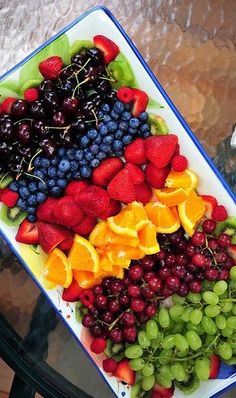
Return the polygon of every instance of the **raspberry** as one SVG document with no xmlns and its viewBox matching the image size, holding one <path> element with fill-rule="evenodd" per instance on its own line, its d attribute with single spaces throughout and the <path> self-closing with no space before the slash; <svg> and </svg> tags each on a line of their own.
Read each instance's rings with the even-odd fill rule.
<svg viewBox="0 0 236 398">
<path fill-rule="evenodd" d="M 225 221 L 228 216 L 228 215 L 227 211 L 223 205 L 217 205 L 213 210 L 212 215 L 212 219 L 216 221 Z"/>
<path fill-rule="evenodd" d="M 98 338 L 100 337 L 96 338 L 92 341 L 92 342 L 90 346 L 91 351 L 97 354 L 100 354 L 105 350 L 106 346 L 106 342 L 104 338 Z"/>
<path fill-rule="evenodd" d="M 80 299 L 81 303 L 86 307 L 88 308 L 92 308 L 94 301 L 94 296 L 93 292 L 89 289 L 85 289 L 81 292 Z"/>
<path fill-rule="evenodd" d="M 61 57 L 55 56 L 54 56 L 47 58 L 47 59 L 39 64 L 39 70 L 42 75 L 45 79 L 56 80 L 63 66 L 63 61 Z"/>
<path fill-rule="evenodd" d="M 118 89 L 117 94 L 118 99 L 124 103 L 130 103 L 132 101 L 133 97 L 133 90 L 128 87 L 122 87 Z"/>
<path fill-rule="evenodd" d="M 116 370 L 117 366 L 117 364 L 115 360 L 111 358 L 106 358 L 108 359 L 103 360 L 103 367 L 104 371 L 108 373 L 112 373 Z"/>
<path fill-rule="evenodd" d="M 2 112 L 5 113 L 11 113 L 11 109 L 12 105 L 17 99 L 18 98 L 9 97 L 7 98 L 3 101 L 1 106 L 2 108 Z"/>
<path fill-rule="evenodd" d="M 186 157 L 182 155 L 175 155 L 172 160 L 171 164 L 173 169 L 176 171 L 180 172 L 184 171 L 187 167 L 188 165 L 188 161 Z"/>
<path fill-rule="evenodd" d="M 39 96 L 38 89 L 36 88 L 29 88 L 25 90 L 24 95 L 25 100 L 29 102 L 33 102 L 38 100 Z"/>
</svg>

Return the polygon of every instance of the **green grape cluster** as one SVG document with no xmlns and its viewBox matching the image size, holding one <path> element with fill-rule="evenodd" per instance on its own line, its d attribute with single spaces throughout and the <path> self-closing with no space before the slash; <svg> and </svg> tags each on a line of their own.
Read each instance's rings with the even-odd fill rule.
<svg viewBox="0 0 236 398">
<path fill-rule="evenodd" d="M 231 281 L 227 282 L 222 280 L 215 283 L 204 281 L 202 293 L 189 293 L 187 297 L 181 297 L 176 294 L 172 296 L 173 306 L 169 309 L 163 306 L 160 307 L 157 315 L 146 323 L 139 332 L 137 342 L 126 346 L 125 355 L 130 361 L 130 366 L 136 373 L 136 383 L 132 391 L 132 398 L 147 396 L 146 392 L 151 390 L 156 382 L 169 389 L 173 384 L 186 394 L 190 394 L 197 390 L 201 381 L 210 379 L 211 357 L 215 353 L 222 360 L 230 365 L 236 364 L 236 266 L 231 273 Z"/>
</svg>

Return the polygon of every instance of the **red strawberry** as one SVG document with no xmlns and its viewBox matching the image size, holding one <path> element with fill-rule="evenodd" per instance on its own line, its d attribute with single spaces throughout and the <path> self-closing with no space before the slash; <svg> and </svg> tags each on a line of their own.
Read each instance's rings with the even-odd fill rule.
<svg viewBox="0 0 236 398">
<path fill-rule="evenodd" d="M 135 373 L 129 366 L 129 361 L 128 359 L 124 359 L 118 363 L 117 366 L 117 367 L 113 375 L 122 381 L 130 385 L 133 385 L 135 381 Z"/>
<path fill-rule="evenodd" d="M 93 229 L 96 224 L 96 218 L 92 216 L 89 216 L 85 215 L 80 222 L 76 225 L 72 227 L 73 232 L 75 232 L 75 233 L 83 236 L 87 236 Z"/>
<path fill-rule="evenodd" d="M 141 165 L 145 164 L 147 161 L 145 145 L 145 140 L 141 138 L 137 138 L 125 148 L 124 155 L 126 161 L 134 164 Z"/>
<path fill-rule="evenodd" d="M 121 102 L 126 103 L 130 103 L 133 99 L 134 94 L 132 89 L 128 87 L 120 87 L 117 92 L 117 97 Z"/>
<path fill-rule="evenodd" d="M 0 114 L 4 113 L 3 112 L 1 104 L 0 107 Z"/>
<path fill-rule="evenodd" d="M 218 205 L 213 209 L 212 214 L 212 216 L 213 220 L 218 221 L 225 221 L 227 219 L 228 215 L 227 211 L 223 205 Z"/>
<path fill-rule="evenodd" d="M 127 170 L 129 173 L 131 180 L 132 181 L 134 185 L 139 184 L 141 184 L 145 179 L 145 175 L 142 169 L 140 168 L 136 165 L 128 162 L 128 163 L 125 164 L 124 170 Z"/>
<path fill-rule="evenodd" d="M 72 246 L 73 242 L 73 235 L 69 230 L 65 231 L 67 232 L 67 236 L 58 246 L 58 248 L 64 252 L 65 252 L 69 251 Z"/>
<path fill-rule="evenodd" d="M 7 113 L 10 114 L 11 112 L 11 107 L 13 103 L 17 100 L 17 98 L 9 97 L 7 98 L 2 102 L 1 107 L 2 107 L 2 111 L 3 113 Z"/>
<path fill-rule="evenodd" d="M 163 168 L 157 168 L 153 163 L 149 162 L 146 167 L 145 172 L 146 180 L 149 185 L 154 188 L 159 189 L 164 188 L 166 179 L 170 171 L 170 167 L 168 166 L 167 166 Z"/>
<path fill-rule="evenodd" d="M 129 203 L 135 200 L 135 188 L 133 183 L 127 170 L 121 170 L 111 181 L 108 186 L 107 191 L 110 198 L 126 203 Z"/>
<path fill-rule="evenodd" d="M 231 244 L 227 249 L 227 251 L 229 255 L 234 261 L 234 262 L 236 266 L 236 244 Z"/>
<path fill-rule="evenodd" d="M 210 372 L 209 379 L 216 379 L 218 375 L 220 367 L 220 360 L 218 356 L 214 354 L 210 357 L 211 363 L 210 368 Z"/>
<path fill-rule="evenodd" d="M 24 95 L 25 100 L 29 102 L 33 102 L 38 100 L 39 96 L 39 92 L 37 88 L 31 87 L 33 88 L 29 88 L 25 90 Z"/>
<path fill-rule="evenodd" d="M 56 80 L 63 66 L 63 62 L 61 57 L 57 56 L 52 56 L 43 61 L 39 64 L 39 68 L 40 72 L 46 80 L 47 79 Z"/>
<path fill-rule="evenodd" d="M 95 46 L 99 48 L 103 53 L 104 59 L 105 64 L 107 64 L 114 60 L 119 53 L 120 51 L 119 47 L 111 40 L 108 38 L 102 35 L 95 35 L 93 39 Z"/>
<path fill-rule="evenodd" d="M 79 300 L 80 296 L 81 293 L 83 289 L 81 288 L 75 280 L 72 280 L 72 281 L 71 285 L 67 288 L 65 288 L 63 289 L 62 298 L 64 301 L 71 302 L 75 302 Z"/>
<path fill-rule="evenodd" d="M 34 244 L 38 244 L 39 242 L 38 228 L 37 223 L 31 223 L 27 220 L 24 220 L 20 225 L 15 238 L 17 242 L 33 245 Z"/>
<path fill-rule="evenodd" d="M 83 216 L 83 214 L 79 207 L 77 206 L 72 198 L 73 197 L 65 196 L 57 201 L 56 205 L 55 205 L 53 210 L 56 223 L 69 227 L 75 225 L 80 222 Z"/>
<path fill-rule="evenodd" d="M 68 237 L 68 230 L 64 227 L 47 223 L 42 222 L 38 222 L 38 227 L 39 241 L 40 245 L 45 252 L 49 253 L 64 240 Z"/>
<path fill-rule="evenodd" d="M 105 350 L 106 346 L 106 340 L 104 338 L 98 337 L 99 338 L 95 338 L 92 342 L 90 346 L 90 348 L 93 353 L 100 354 Z"/>
<path fill-rule="evenodd" d="M 166 388 L 159 384 L 157 384 L 153 387 L 153 391 L 156 392 L 157 392 L 164 398 L 172 398 L 174 393 L 174 387 Z"/>
<path fill-rule="evenodd" d="M 132 115 L 135 117 L 137 117 L 140 113 L 145 111 L 147 107 L 149 99 L 148 95 L 143 91 L 139 89 L 134 89 L 134 88 L 132 89 L 133 93 L 133 101 L 134 101 L 132 109 Z"/>
<path fill-rule="evenodd" d="M 123 165 L 123 163 L 121 159 L 117 157 L 109 157 L 111 158 L 104 159 L 99 166 L 95 169 L 94 169 L 92 177 L 92 182 L 96 185 L 102 186 L 103 187 L 107 187 L 112 178 L 122 169 Z"/>
<path fill-rule="evenodd" d="M 173 134 L 168 134 L 170 135 L 163 135 L 148 137 L 145 141 L 146 155 L 149 160 L 158 168 L 162 168 L 168 165 L 170 162 L 172 158 L 176 148 L 176 146 L 178 142 L 178 138 L 177 136 Z"/>
<path fill-rule="evenodd" d="M 152 195 L 152 191 L 149 185 L 145 182 L 142 183 L 135 186 L 136 197 L 135 198 L 136 200 L 143 203 L 144 204 L 148 203 L 150 200 Z"/>
<path fill-rule="evenodd" d="M 188 161 L 186 157 L 182 155 L 175 155 L 172 159 L 171 164 L 172 168 L 176 171 L 182 172 L 183 171 L 188 167 Z"/>
<path fill-rule="evenodd" d="M 211 218 L 212 214 L 212 213 L 214 209 L 218 204 L 216 198 L 210 195 L 201 195 L 201 196 L 204 201 L 204 202 L 206 209 L 205 215 L 207 218 Z"/>
<path fill-rule="evenodd" d="M 121 203 L 118 201 L 111 199 L 110 198 L 110 203 L 108 207 L 105 212 L 102 213 L 99 217 L 100 219 L 105 220 L 109 217 L 117 215 L 120 212 L 121 208 Z"/>
<path fill-rule="evenodd" d="M 87 215 L 98 217 L 103 213 L 105 212 L 109 205 L 110 199 L 107 193 L 103 188 L 93 185 L 94 186 L 89 186 L 82 191 L 78 194 L 77 194 L 75 198 L 75 202 L 79 207 L 80 205 L 81 210 Z"/>
<path fill-rule="evenodd" d="M 19 197 L 19 194 L 16 192 L 14 192 L 7 188 L 3 188 L 5 189 L 0 190 L 0 196 L 1 200 L 7 207 L 12 208 L 16 206 L 16 203 Z"/>
<path fill-rule="evenodd" d="M 163 396 L 158 392 L 152 391 L 151 394 L 150 398 L 163 398 Z"/>
<path fill-rule="evenodd" d="M 36 212 L 36 217 L 37 215 L 38 220 L 51 223 L 55 223 L 56 222 L 54 214 L 54 208 L 56 205 L 58 201 L 58 199 L 52 198 L 48 198 L 45 202 L 39 205 Z"/>
<path fill-rule="evenodd" d="M 84 180 L 80 180 L 82 181 L 71 181 L 67 186 L 65 190 L 65 194 L 69 196 L 74 196 L 82 191 L 82 190 L 90 185 L 88 181 Z"/>
</svg>

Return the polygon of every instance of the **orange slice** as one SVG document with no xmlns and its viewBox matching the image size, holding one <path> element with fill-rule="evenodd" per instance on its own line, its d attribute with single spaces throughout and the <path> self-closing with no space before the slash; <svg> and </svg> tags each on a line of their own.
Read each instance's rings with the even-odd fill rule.
<svg viewBox="0 0 236 398">
<path fill-rule="evenodd" d="M 112 275 L 120 279 L 123 279 L 124 277 L 124 268 L 122 267 L 113 265 L 112 269 L 111 273 L 112 271 Z"/>
<path fill-rule="evenodd" d="M 110 248 L 109 253 L 108 251 L 107 255 L 109 259 L 114 265 L 118 265 L 122 266 L 126 269 L 129 265 L 131 259 L 136 260 L 143 258 L 146 255 L 138 248 L 134 248 L 126 246 L 115 245 L 111 245 Z"/>
<path fill-rule="evenodd" d="M 106 256 L 107 255 L 104 255 L 100 257 L 100 266 L 101 270 L 106 271 L 112 271 L 113 264 L 111 262 Z"/>
<path fill-rule="evenodd" d="M 93 246 L 88 240 L 78 235 L 75 235 L 73 244 L 68 257 L 68 261 L 71 266 L 72 269 L 77 269 L 82 271 L 86 271 L 95 273 L 98 272 L 99 268 L 99 258 L 95 248 Z"/>
<path fill-rule="evenodd" d="M 180 226 L 180 224 L 178 220 L 174 215 L 169 207 L 159 202 L 150 202 L 152 203 L 148 203 L 145 207 L 146 212 L 151 222 L 155 225 L 156 229 L 157 232 L 164 233 L 172 233 L 176 231 Z"/>
<path fill-rule="evenodd" d="M 138 236 L 137 232 L 135 229 L 135 225 L 133 212 L 130 210 L 123 209 L 118 215 L 111 217 L 108 218 L 107 221 L 110 228 L 113 232 L 119 235 L 137 238 Z"/>
<path fill-rule="evenodd" d="M 108 241 L 107 236 L 109 229 L 107 222 L 103 221 L 100 222 L 96 224 L 96 225 L 90 234 L 89 239 L 89 241 L 93 246 L 98 247 L 102 247 L 106 245 Z"/>
<path fill-rule="evenodd" d="M 92 288 L 94 286 L 101 283 L 102 279 L 99 275 L 97 277 L 94 273 L 86 271 L 74 270 L 73 271 L 73 276 L 81 288 L 86 289 Z"/>
<path fill-rule="evenodd" d="M 71 267 L 69 263 L 65 254 L 60 250 L 56 248 L 49 254 L 43 270 L 43 274 L 44 278 L 48 281 L 64 287 L 66 288 L 69 287 L 72 281 L 72 272 Z"/>
<path fill-rule="evenodd" d="M 140 242 L 139 249 L 142 251 L 146 254 L 154 254 L 160 251 L 160 249 L 159 245 L 157 241 L 157 234 L 155 225 L 151 223 L 150 223 L 144 227 L 140 232 L 139 230 L 139 236 Z"/>
<path fill-rule="evenodd" d="M 136 230 L 138 231 L 142 229 L 145 226 L 149 224 L 149 221 L 146 212 L 142 203 L 141 202 L 133 201 L 128 207 L 133 213 L 134 221 L 134 225 Z"/>
<path fill-rule="evenodd" d="M 181 203 L 187 199 L 188 195 L 186 191 L 182 188 L 176 188 L 178 189 L 170 188 L 165 188 L 163 189 L 155 189 L 154 192 L 159 201 L 170 207 L 173 206 L 175 206 Z"/>
<path fill-rule="evenodd" d="M 110 251 L 107 252 L 107 256 L 109 260 L 112 264 L 114 267 L 114 265 L 117 266 L 128 269 L 127 268 L 129 267 L 131 260 L 131 259 L 127 257 L 125 252 L 121 250 L 120 252 L 116 252 Z"/>
<path fill-rule="evenodd" d="M 195 191 L 190 191 L 188 198 L 186 201 L 178 205 L 178 210 L 180 219 L 183 227 L 190 237 L 191 236 L 192 236 L 194 232 L 196 225 L 201 219 L 204 216 L 206 208 L 203 199 L 199 196 L 197 195 Z"/>
<path fill-rule="evenodd" d="M 186 170 L 182 172 L 178 172 L 173 170 L 171 170 L 166 179 L 166 184 L 165 182 L 166 187 L 171 188 L 184 188 L 195 189 L 197 186 L 198 182 L 198 178 L 196 174 L 187 168 Z"/>
<path fill-rule="evenodd" d="M 132 247 L 138 247 L 139 243 L 139 239 L 137 238 L 128 237 L 116 234 L 108 228 L 107 237 L 108 244 L 112 244 L 125 245 Z"/>
</svg>

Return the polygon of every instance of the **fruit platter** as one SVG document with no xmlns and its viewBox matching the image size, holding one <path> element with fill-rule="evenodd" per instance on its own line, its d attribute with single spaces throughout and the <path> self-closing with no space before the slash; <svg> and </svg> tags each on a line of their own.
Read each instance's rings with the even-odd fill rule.
<svg viewBox="0 0 236 398">
<path fill-rule="evenodd" d="M 116 396 L 130 398 L 213 397 L 236 383 L 236 214 L 235 197 L 124 31 L 108 9 L 97 7 L 89 11 L 3 76 L 0 82 L 0 232 L 91 360 Z"/>
</svg>

